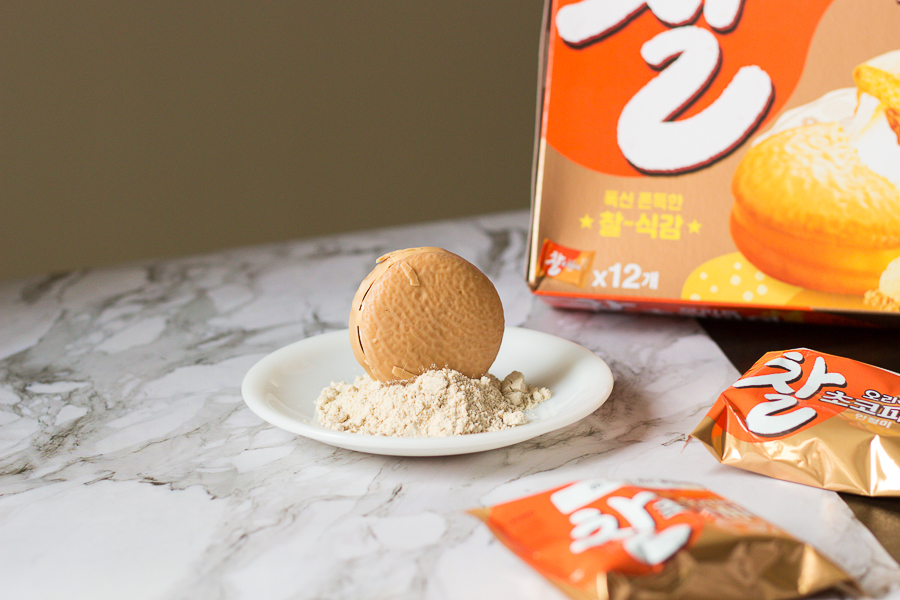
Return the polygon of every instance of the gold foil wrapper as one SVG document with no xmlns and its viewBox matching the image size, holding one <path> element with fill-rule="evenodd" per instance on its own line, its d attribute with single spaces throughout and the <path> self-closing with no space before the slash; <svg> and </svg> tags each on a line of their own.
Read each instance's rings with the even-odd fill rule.
<svg viewBox="0 0 900 600">
<path fill-rule="evenodd" d="M 609 573 L 603 578 L 598 578 L 597 598 L 601 600 L 658 600 L 671 598 L 705 600 L 781 600 L 805 597 L 829 590 L 837 590 L 854 597 L 862 593 L 849 576 L 808 545 L 791 538 L 774 535 L 751 538 L 737 538 L 733 535 L 718 535 L 711 533 L 700 538 L 696 547 L 678 554 L 661 573 L 639 577 L 630 577 L 617 573 Z"/>
<path fill-rule="evenodd" d="M 862 594 L 853 579 L 809 545 L 716 494 L 695 486 L 667 482 L 639 483 L 595 481 L 583 481 L 497 506 L 469 511 L 486 523 L 499 540 L 571 598 L 579 600 L 661 600 L 665 599 L 756 600 L 780 600 L 803 597 L 836 589 L 848 595 Z"/>
<path fill-rule="evenodd" d="M 804 349 L 768 353 L 731 387 L 725 390 L 692 434 L 722 463 L 775 478 L 830 490 L 870 496 L 900 496 L 900 375 L 848 359 Z M 781 417 L 787 425 L 797 425 L 785 430 L 754 422 L 754 413 L 772 421 Z M 800 424 L 800 410 L 812 417 Z"/>
</svg>

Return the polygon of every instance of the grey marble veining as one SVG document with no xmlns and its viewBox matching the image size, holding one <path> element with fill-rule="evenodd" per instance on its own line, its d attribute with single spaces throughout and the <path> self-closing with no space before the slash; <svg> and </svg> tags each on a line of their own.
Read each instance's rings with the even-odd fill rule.
<svg viewBox="0 0 900 600">
<path fill-rule="evenodd" d="M 344 235 L 0 284 L 0 596 L 14 598 L 159 599 L 485 598 L 562 599 L 562 595 L 493 539 L 465 509 L 507 500 L 585 477 L 661 477 L 701 483 L 813 543 L 862 581 L 871 595 L 900 598 L 900 569 L 835 494 L 720 467 L 699 444 L 684 441 L 716 396 L 739 375 L 694 320 L 553 310 L 531 296 L 523 281 L 527 213 L 511 214 Z M 303 338 L 346 327 L 349 301 L 378 256 L 393 249 L 421 245 L 443 246 L 478 264 L 495 283 L 503 301 L 508 324 L 540 330 L 574 341 L 594 351 L 610 365 L 617 383 L 606 405 L 574 426 L 507 448 L 477 454 L 439 458 L 394 458 L 338 449 L 282 431 L 261 421 L 242 403 L 239 386 L 248 368 L 273 350 Z"/>
</svg>

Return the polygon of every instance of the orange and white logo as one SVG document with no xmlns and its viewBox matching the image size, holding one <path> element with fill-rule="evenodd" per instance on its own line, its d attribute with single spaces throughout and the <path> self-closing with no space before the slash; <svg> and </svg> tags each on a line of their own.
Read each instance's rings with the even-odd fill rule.
<svg viewBox="0 0 900 600">
<path fill-rule="evenodd" d="M 552 19 L 546 103 L 542 130 L 551 146 L 572 160 L 594 170 L 612 175 L 673 174 L 695 170 L 713 163 L 741 145 L 789 97 L 801 74 L 810 40 L 818 20 L 832 0 L 812 0 L 802 3 L 786 3 L 776 0 L 590 0 L 556 0 Z"/>
<path fill-rule="evenodd" d="M 749 371 L 722 394 L 708 413 L 723 431 L 744 441 L 757 442 L 785 438 L 840 414 L 852 421 L 869 423 L 900 434 L 900 395 L 900 379 L 896 374 L 845 358 L 803 349 L 768 353 Z"/>
</svg>

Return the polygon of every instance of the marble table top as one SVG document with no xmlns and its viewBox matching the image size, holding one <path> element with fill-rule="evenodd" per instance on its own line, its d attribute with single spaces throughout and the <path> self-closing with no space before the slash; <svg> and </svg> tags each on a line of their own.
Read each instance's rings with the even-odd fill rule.
<svg viewBox="0 0 900 600">
<path fill-rule="evenodd" d="M 250 599 L 392 598 L 561 600 L 564 596 L 495 540 L 482 524 L 464 511 L 585 478 L 665 478 L 702 484 L 810 542 L 859 579 L 871 596 L 900 598 L 900 568 L 835 493 L 778 481 L 718 465 L 701 445 L 684 441 L 715 398 L 740 375 L 695 320 L 674 317 L 560 311 L 532 297 L 523 280 L 528 213 L 513 213 L 312 239 L 0 284 L 0 585 L 5 598 Z M 442 246 L 474 262 L 493 280 L 503 300 L 507 323 L 570 339 L 599 354 L 612 368 L 616 383 L 608 403 L 577 424 L 510 447 L 475 454 L 433 458 L 397 458 L 343 450 L 285 432 L 262 421 L 245 406 L 239 390 L 243 376 L 262 356 L 297 340 L 346 327 L 350 299 L 378 256 L 392 249 L 423 245 Z"/>
</svg>

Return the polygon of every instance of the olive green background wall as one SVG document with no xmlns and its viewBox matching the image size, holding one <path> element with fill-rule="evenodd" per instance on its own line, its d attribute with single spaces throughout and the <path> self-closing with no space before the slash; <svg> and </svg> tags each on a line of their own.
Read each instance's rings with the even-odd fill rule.
<svg viewBox="0 0 900 600">
<path fill-rule="evenodd" d="M 390 225 L 529 207 L 529 200 L 542 0 L 487 0 L 480 2 L 392 1 L 205 2 L 182 0 L 175 2 L 4 2 L 0 13 L 0 279 Z"/>
</svg>

